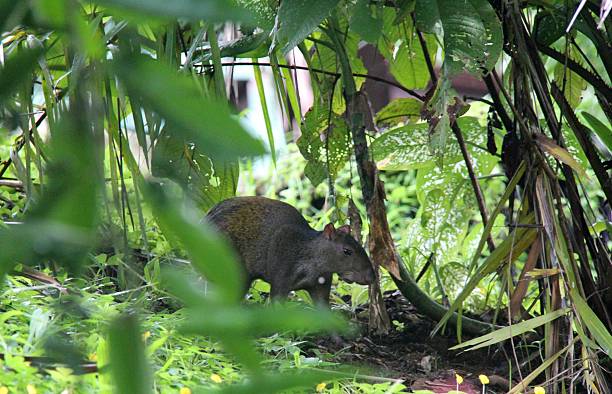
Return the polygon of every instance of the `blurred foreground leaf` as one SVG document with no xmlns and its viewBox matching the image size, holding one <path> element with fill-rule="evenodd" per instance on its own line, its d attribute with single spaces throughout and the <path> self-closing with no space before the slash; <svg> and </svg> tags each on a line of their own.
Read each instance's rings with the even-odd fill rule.
<svg viewBox="0 0 612 394">
<path fill-rule="evenodd" d="M 151 392 L 151 378 L 148 365 L 145 357 L 144 346 L 139 327 L 136 317 L 129 315 L 123 315 L 112 322 L 109 329 L 110 370 L 112 374 L 115 387 L 114 392 L 118 394 L 143 394 Z"/>
<path fill-rule="evenodd" d="M 232 118 L 227 104 L 208 98 L 204 98 L 192 79 L 182 75 L 160 62 L 140 55 L 125 56 L 114 63 L 117 72 L 130 94 L 140 98 L 144 104 L 157 112 L 167 121 L 173 133 L 193 143 L 207 154 L 219 159 L 230 159 L 240 156 L 253 156 L 263 154 L 265 151 L 261 142 L 249 134 L 240 124 L 237 119 Z"/>
</svg>

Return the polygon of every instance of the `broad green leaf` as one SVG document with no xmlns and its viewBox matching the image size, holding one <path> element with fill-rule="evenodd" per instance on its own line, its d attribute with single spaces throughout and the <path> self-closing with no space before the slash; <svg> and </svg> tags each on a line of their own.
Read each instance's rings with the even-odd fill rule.
<svg viewBox="0 0 612 394">
<path fill-rule="evenodd" d="M 450 348 L 449 350 L 455 350 L 470 347 L 465 351 L 469 351 L 492 345 L 517 336 L 529 331 L 531 331 L 566 314 L 569 310 L 569 308 L 563 308 L 522 322 L 505 327 L 484 335 L 459 344 Z"/>
<path fill-rule="evenodd" d="M 491 5 L 485 0 L 417 0 L 415 11 L 416 23 L 420 30 L 440 36 L 444 45 L 444 63 L 450 75 L 456 74 L 464 70 L 474 74 L 479 74 L 484 71 L 489 71 L 494 67 L 501 53 L 503 37 L 500 23 Z"/>
<path fill-rule="evenodd" d="M 408 88 L 419 89 L 425 88 L 430 79 L 430 75 L 427 66 L 426 60 L 411 19 L 407 18 L 403 19 L 401 23 L 396 23 L 397 16 L 395 10 L 384 6 L 382 15 L 383 23 L 383 32 L 377 43 L 377 48 L 389 63 L 389 70 L 394 77 L 399 83 Z M 434 36 L 430 34 L 424 34 L 425 41 L 429 56 L 431 61 L 434 62 L 438 46 Z"/>
<path fill-rule="evenodd" d="M 374 141 L 371 149 L 378 167 L 382 170 L 402 170 L 415 169 L 432 166 L 436 163 L 436 157 L 432 155 L 429 146 L 429 125 L 425 123 L 419 123 L 402 126 L 391 130 L 383 134 Z M 466 141 L 476 145 L 486 146 L 486 134 L 476 118 L 462 117 L 457 120 Z M 461 160 L 461 153 L 458 145 L 454 140 L 454 136 L 450 136 L 454 143 L 446 144 L 446 150 L 443 154 L 445 162 L 452 163 Z"/>
<path fill-rule="evenodd" d="M 34 49 L 24 49 L 19 51 L 14 55 L 9 57 L 6 61 L 4 65 L 0 65 L 0 106 L 24 83 L 33 79 L 33 72 L 38 64 L 38 60 L 44 51 L 41 47 Z"/>
<path fill-rule="evenodd" d="M 255 25 L 264 30 L 266 37 L 273 28 L 276 15 L 276 11 L 278 7 L 278 0 L 236 0 L 236 3 L 251 12 L 253 16 Z"/>
<path fill-rule="evenodd" d="M 591 114 L 585 111 L 584 110 L 581 114 L 589 124 L 591 126 L 591 130 L 595 133 L 607 148 L 612 152 L 612 129 L 610 125 L 606 125 L 597 118 Z"/>
<path fill-rule="evenodd" d="M 338 0 L 292 0 L 290 1 L 282 1 L 279 8 L 277 19 L 278 25 L 275 37 L 275 44 L 281 47 L 281 53 L 285 54 L 302 42 L 305 38 L 315 30 L 324 19 L 328 16 L 338 3 Z"/>
<path fill-rule="evenodd" d="M 160 62 L 143 56 L 134 55 L 130 57 L 124 57 L 114 62 L 114 66 L 121 80 L 126 86 L 129 93 L 140 97 L 143 105 L 152 108 L 169 123 L 174 131 L 184 137 L 187 141 L 192 141 L 206 153 L 216 158 L 223 159 L 230 159 L 245 155 L 258 155 L 265 152 L 260 141 L 251 136 L 230 113 L 227 104 L 211 99 L 204 98 L 192 79 L 179 74 Z"/>
<path fill-rule="evenodd" d="M 339 117 L 329 113 L 329 104 L 325 102 L 322 106 L 316 105 L 306 114 L 302 128 L 302 134 L 296 143 L 303 157 L 308 161 L 304 173 L 315 186 L 319 184 L 329 177 L 334 179 L 347 162 L 350 155 L 350 143 L 347 125 L 343 117 Z"/>
<path fill-rule="evenodd" d="M 143 15 L 160 18 L 166 20 L 174 20 L 178 18 L 186 19 L 195 21 L 200 20 L 204 20 L 207 22 L 224 22 L 229 20 L 238 21 L 248 21 L 252 20 L 251 14 L 245 9 L 236 5 L 235 1 L 225 0 L 174 0 L 170 1 L 164 0 L 96 0 L 96 3 L 121 9 L 127 11 L 133 15 Z"/>
<path fill-rule="evenodd" d="M 199 307 L 192 307 L 187 312 L 187 319 L 181 326 L 181 331 L 192 334 L 209 335 L 220 338 L 231 337 L 253 338 L 285 331 L 300 332 L 316 332 L 340 329 L 344 327 L 343 320 L 334 315 L 330 311 L 307 308 L 303 306 L 279 305 L 258 306 L 252 305 L 247 307 L 238 304 L 221 308 L 210 303 L 202 302 Z"/>
<path fill-rule="evenodd" d="M 379 111 L 377 113 L 375 117 L 375 121 L 377 125 L 396 125 L 401 122 L 411 121 L 415 121 L 419 119 L 421 114 L 420 113 L 422 106 L 422 102 L 414 98 L 399 98 L 393 100 Z"/>
<path fill-rule="evenodd" d="M 350 28 L 359 35 L 366 41 L 375 44 L 381 34 L 382 26 L 382 20 L 374 17 L 368 0 L 357 0 L 356 4 L 352 7 L 350 19 Z"/>
<path fill-rule="evenodd" d="M 115 319 L 111 324 L 109 328 L 110 371 L 112 375 L 114 384 L 114 393 L 119 394 L 144 394 L 152 392 L 152 381 L 147 360 L 145 356 L 144 345 L 141 334 L 139 325 L 135 316 L 126 314 Z"/>
<path fill-rule="evenodd" d="M 608 356 L 608 357 L 612 357 L 612 337 L 609 331 L 589 306 L 586 301 L 582 298 L 576 289 L 572 289 L 571 294 L 572 300 L 578 314 L 583 325 L 586 327 L 593 337 L 595 341 Z"/>
</svg>

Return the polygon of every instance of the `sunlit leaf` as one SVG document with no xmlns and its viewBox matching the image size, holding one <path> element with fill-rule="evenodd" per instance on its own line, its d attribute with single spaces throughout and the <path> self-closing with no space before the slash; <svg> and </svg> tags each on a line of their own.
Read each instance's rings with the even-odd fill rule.
<svg viewBox="0 0 612 394">
<path fill-rule="evenodd" d="M 477 349 L 495 344 L 532 330 L 556 319 L 566 314 L 569 310 L 569 308 L 564 308 L 527 320 L 505 327 L 484 335 L 451 347 L 450 350 L 454 350 L 468 348 L 466 351 L 476 350 Z"/>
<path fill-rule="evenodd" d="M 586 172 L 582 166 L 571 155 L 567 150 L 557 145 L 555 141 L 547 137 L 544 134 L 540 133 L 536 135 L 536 141 L 539 146 L 545 151 L 564 163 L 571 167 L 578 175 L 584 178 L 588 178 Z"/>
<path fill-rule="evenodd" d="M 422 106 L 422 102 L 413 98 L 399 98 L 393 100 L 376 113 L 375 120 L 378 125 L 396 125 L 400 122 L 409 120 L 410 121 L 415 121 L 419 119 L 421 114 L 420 113 Z"/>
</svg>

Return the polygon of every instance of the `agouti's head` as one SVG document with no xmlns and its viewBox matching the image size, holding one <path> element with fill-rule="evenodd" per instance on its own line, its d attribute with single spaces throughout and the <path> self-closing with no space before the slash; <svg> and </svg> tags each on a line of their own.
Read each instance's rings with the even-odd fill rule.
<svg viewBox="0 0 612 394">
<path fill-rule="evenodd" d="M 347 225 L 335 229 L 332 223 L 328 223 L 322 233 L 324 258 L 331 267 L 333 272 L 337 272 L 341 279 L 350 283 L 354 282 L 364 285 L 370 284 L 374 279 L 374 274 L 370 260 L 362 246 L 356 241 L 350 233 L 350 227 Z"/>
</svg>

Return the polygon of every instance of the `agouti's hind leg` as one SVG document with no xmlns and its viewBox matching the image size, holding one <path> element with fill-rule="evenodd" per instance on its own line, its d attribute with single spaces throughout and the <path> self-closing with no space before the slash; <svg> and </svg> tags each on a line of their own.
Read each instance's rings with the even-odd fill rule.
<svg viewBox="0 0 612 394">
<path fill-rule="evenodd" d="M 274 302 L 285 301 L 287 298 L 290 290 L 285 286 L 281 285 L 277 283 L 270 283 L 271 288 L 270 289 L 270 295 L 272 302 Z"/>
</svg>

